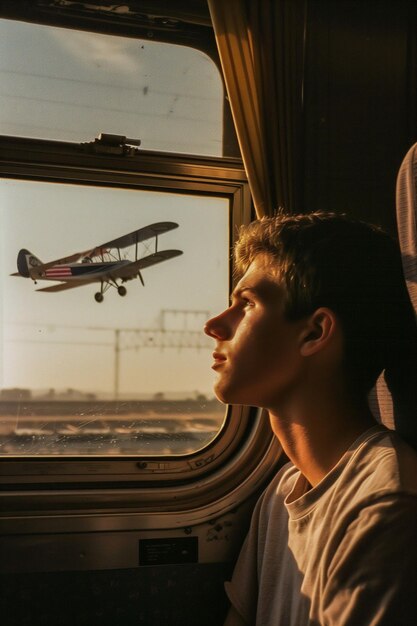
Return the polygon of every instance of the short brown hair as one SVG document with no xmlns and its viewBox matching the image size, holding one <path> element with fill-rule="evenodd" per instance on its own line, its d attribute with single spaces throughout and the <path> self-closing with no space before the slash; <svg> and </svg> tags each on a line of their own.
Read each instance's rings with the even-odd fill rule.
<svg viewBox="0 0 417 626">
<path fill-rule="evenodd" d="M 300 319 L 314 312 L 317 308 L 325 306 L 334 311 L 341 323 L 344 333 L 347 372 L 356 392 L 368 393 L 381 371 L 391 363 L 411 340 L 410 329 L 416 337 L 416 326 L 403 275 L 400 251 L 396 241 L 378 227 L 350 218 L 343 214 L 317 212 L 303 215 L 288 215 L 280 214 L 255 221 L 241 229 L 240 237 L 235 247 L 236 269 L 243 274 L 258 254 L 267 254 L 279 272 L 278 276 L 286 291 L 286 315 L 288 319 Z"/>
</svg>

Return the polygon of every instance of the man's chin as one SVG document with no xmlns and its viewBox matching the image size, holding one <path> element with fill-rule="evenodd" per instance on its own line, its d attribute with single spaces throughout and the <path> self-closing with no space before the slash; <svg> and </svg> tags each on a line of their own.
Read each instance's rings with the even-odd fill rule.
<svg viewBox="0 0 417 626">
<path fill-rule="evenodd" d="M 259 393 L 254 393 L 254 390 L 250 390 L 247 385 L 234 386 L 230 384 L 222 384 L 221 379 L 214 384 L 213 390 L 218 400 L 224 404 L 231 405 L 250 406 L 264 408 L 270 406 L 268 403 L 264 402 L 265 398 L 261 397 Z"/>
<path fill-rule="evenodd" d="M 249 404 L 245 402 L 242 393 L 238 390 L 234 390 L 230 387 L 214 384 L 214 392 L 216 396 L 219 401 L 225 404 L 232 405 L 236 405 Z"/>
<path fill-rule="evenodd" d="M 230 393 L 227 388 L 226 388 L 220 384 L 215 384 L 214 387 L 214 392 L 216 396 L 219 401 L 225 404 L 231 404 L 233 403 L 230 398 Z"/>
<path fill-rule="evenodd" d="M 230 404 L 225 395 L 221 392 L 214 389 L 214 392 L 217 399 L 224 404 Z"/>
</svg>

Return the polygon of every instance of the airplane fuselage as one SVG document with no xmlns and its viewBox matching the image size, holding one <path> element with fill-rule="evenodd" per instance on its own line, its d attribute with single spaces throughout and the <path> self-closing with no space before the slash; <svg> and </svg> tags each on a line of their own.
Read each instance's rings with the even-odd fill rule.
<svg viewBox="0 0 417 626">
<path fill-rule="evenodd" d="M 75 280 L 79 281 L 84 278 L 89 280 L 94 275 L 98 273 L 104 276 L 108 272 L 132 263 L 128 260 L 119 260 L 121 261 L 103 262 L 95 262 L 91 261 L 80 263 L 60 264 L 46 269 L 34 268 L 30 270 L 30 277 L 35 280 L 47 280 L 68 281 Z"/>
</svg>

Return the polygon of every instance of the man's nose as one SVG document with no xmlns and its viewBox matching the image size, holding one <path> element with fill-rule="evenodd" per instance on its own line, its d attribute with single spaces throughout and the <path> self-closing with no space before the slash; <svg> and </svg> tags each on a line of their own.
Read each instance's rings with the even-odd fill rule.
<svg viewBox="0 0 417 626">
<path fill-rule="evenodd" d="M 226 316 L 227 310 L 214 317 L 207 321 L 204 327 L 204 332 L 209 336 L 215 339 L 220 340 L 224 340 L 228 338 L 230 331 L 226 322 Z"/>
</svg>

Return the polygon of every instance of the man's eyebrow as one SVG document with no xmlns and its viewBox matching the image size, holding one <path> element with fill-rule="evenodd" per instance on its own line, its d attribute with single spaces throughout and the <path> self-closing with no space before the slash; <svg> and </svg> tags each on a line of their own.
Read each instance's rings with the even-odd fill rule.
<svg viewBox="0 0 417 626">
<path fill-rule="evenodd" d="M 254 295 L 258 295 L 260 291 L 256 288 L 248 285 L 247 286 L 243 285 L 232 292 L 230 298 L 231 300 L 234 296 L 236 298 L 240 297 L 243 293 L 248 291 Z"/>
</svg>

